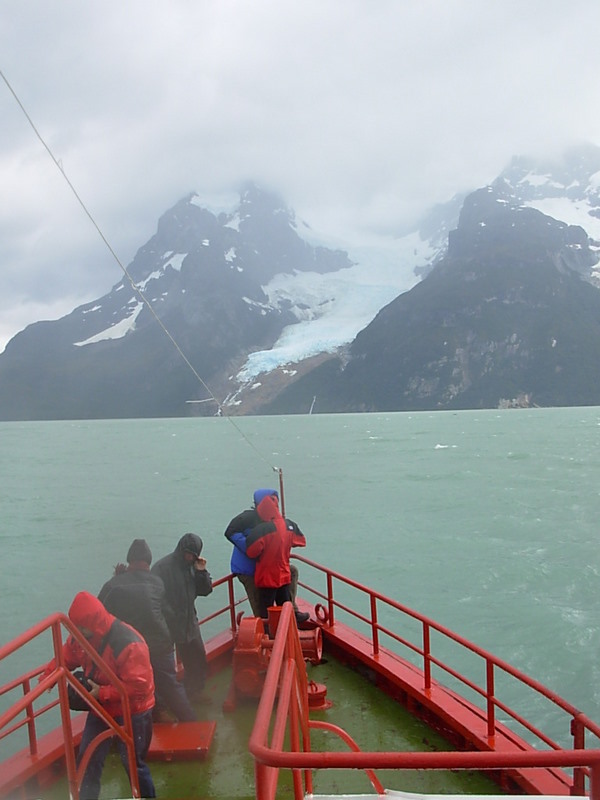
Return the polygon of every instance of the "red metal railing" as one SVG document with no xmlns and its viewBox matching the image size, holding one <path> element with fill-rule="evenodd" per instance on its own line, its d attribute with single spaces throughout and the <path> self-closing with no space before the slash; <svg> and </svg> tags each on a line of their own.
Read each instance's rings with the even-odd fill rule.
<svg viewBox="0 0 600 800">
<path fill-rule="evenodd" d="M 227 585 L 228 599 L 228 603 L 200 620 L 200 625 L 206 626 L 209 622 L 222 616 L 227 614 L 229 618 L 229 626 L 234 633 L 237 629 L 236 608 L 244 602 L 245 598 L 236 600 L 234 586 L 234 576 L 230 574 L 212 582 L 213 590 L 223 585 Z"/>
<path fill-rule="evenodd" d="M 549 749 L 514 752 L 425 752 L 421 753 L 375 752 L 310 752 L 309 728 L 323 725 L 308 719 L 304 692 L 303 663 L 292 640 L 296 626 L 290 622 L 291 605 L 285 614 L 286 624 L 278 630 L 249 748 L 256 760 L 257 799 L 270 800 L 275 797 L 278 769 L 293 769 L 296 799 L 302 797 L 299 775 L 304 774 L 306 792 L 312 792 L 310 770 L 328 768 L 393 769 L 451 769 L 574 768 L 572 794 L 585 795 L 585 777 L 589 778 L 589 793 L 592 800 L 600 800 L 600 749 L 585 749 L 585 732 L 600 738 L 600 727 L 555 693 L 510 665 L 428 618 L 360 584 L 303 557 L 296 556 L 298 560 L 325 576 L 326 590 L 322 593 L 302 581 L 301 586 L 324 602 L 322 607 L 326 625 L 333 625 L 336 611 L 342 611 L 366 624 L 371 632 L 371 642 L 374 656 L 380 652 L 380 636 L 384 635 L 415 653 L 422 659 L 424 690 L 432 687 L 431 666 L 437 667 L 482 697 L 487 720 L 488 735 L 492 736 L 496 725 L 496 709 L 500 709 L 527 730 Z M 497 671 L 505 673 L 550 702 L 567 715 L 573 739 L 573 749 L 564 749 L 523 717 L 495 696 L 495 675 Z M 486 678 L 485 686 L 481 687 L 432 652 L 431 631 L 435 631 L 483 660 Z M 378 610 L 381 605 L 418 621 L 422 629 L 422 644 L 415 645 L 378 622 Z M 333 598 L 338 583 L 356 590 L 366 598 L 369 614 L 365 616 Z M 290 728 L 290 749 L 284 752 L 282 743 L 286 720 Z M 273 723 L 273 738 L 268 742 L 268 732 Z M 278 685 L 279 695 L 277 711 L 274 704 Z M 295 728 L 300 730 L 299 736 L 292 733 Z"/>
<path fill-rule="evenodd" d="M 345 731 L 327 722 L 310 720 L 308 708 L 308 682 L 303 654 L 298 635 L 293 607 L 287 602 L 281 611 L 270 661 L 249 744 L 249 750 L 255 758 L 256 800 L 274 800 L 277 794 L 279 765 L 269 764 L 268 760 L 261 757 L 265 753 L 282 752 L 286 732 L 288 732 L 291 751 L 310 753 L 310 728 L 319 728 L 336 734 L 355 752 L 359 752 L 358 746 Z M 298 800 L 313 792 L 312 774 L 310 769 L 292 769 L 294 797 Z M 365 769 L 377 793 L 383 794 L 384 788 L 370 768 Z M 279 766 L 287 767 L 290 764 L 283 763 Z"/>
<path fill-rule="evenodd" d="M 542 767 L 575 768 L 572 794 L 585 794 L 585 775 L 589 778 L 589 792 L 592 800 L 600 800 L 600 749 L 585 749 L 585 733 L 600 737 L 600 727 L 557 695 L 511 666 L 430 619 L 360 584 L 303 557 L 297 557 L 306 567 L 301 586 L 321 602 L 325 627 L 333 626 L 337 612 L 349 615 L 367 627 L 374 656 L 380 654 L 380 637 L 387 637 L 421 660 L 424 690 L 432 687 L 432 667 L 438 668 L 480 695 L 486 712 L 488 733 L 495 729 L 498 708 L 533 734 L 549 749 L 545 751 L 499 752 L 362 752 L 345 732 L 333 725 L 309 719 L 305 668 L 291 605 L 284 606 L 250 743 L 256 766 L 257 799 L 270 800 L 276 796 L 278 773 L 283 768 L 292 770 L 295 796 L 301 799 L 304 790 L 312 793 L 312 769 L 349 768 L 366 770 L 376 791 L 383 791 L 373 769 L 496 769 Z M 34 670 L 0 688 L 0 696 L 20 690 L 23 696 L 0 716 L 0 739 L 21 728 L 27 731 L 30 752 L 34 757 L 38 751 L 37 718 L 58 706 L 65 735 L 67 770 L 71 795 L 77 800 L 79 780 L 86 764 L 75 767 L 67 689 L 68 683 L 82 694 L 87 694 L 74 680 L 62 661 L 61 625 L 65 627 L 113 680 L 121 693 L 126 725 L 118 726 L 89 694 L 86 698 L 111 729 L 103 737 L 119 735 L 126 744 L 129 755 L 133 797 L 139 796 L 128 701 L 122 685 L 101 658 L 95 654 L 63 614 L 54 614 L 7 645 L 0 647 L 0 661 L 47 630 L 51 630 L 56 664 L 55 670 L 34 687 L 33 682 L 41 670 Z M 496 672 L 505 673 L 548 700 L 568 716 L 573 738 L 573 749 L 564 749 L 496 697 Z M 443 660 L 432 644 L 432 631 L 459 645 L 480 658 L 485 666 L 486 684 L 482 687 Z M 214 587 L 226 586 L 229 602 L 202 621 L 202 625 L 226 615 L 232 632 L 237 629 L 236 609 L 242 601 L 235 599 L 234 577 L 230 575 L 214 582 Z M 310 729 L 322 728 L 342 737 L 352 752 L 311 752 Z M 369 612 L 362 614 L 335 597 L 334 590 L 342 595 L 341 587 L 358 592 L 365 600 Z M 415 620 L 421 628 L 421 641 L 418 645 L 397 634 L 408 617 Z M 57 685 L 59 698 L 35 710 L 34 703 L 47 690 Z M 325 580 L 325 591 L 319 591 L 305 583 L 310 569 Z M 380 622 L 383 612 L 397 615 L 393 630 Z M 289 749 L 283 750 L 286 731 L 289 739 Z M 22 712 L 25 718 L 13 723 Z"/>
<path fill-rule="evenodd" d="M 29 753 L 33 758 L 38 755 L 39 739 L 37 726 L 38 720 L 53 709 L 58 708 L 64 737 L 64 751 L 70 795 L 74 800 L 78 800 L 80 783 L 91 756 L 98 745 L 106 739 L 116 735 L 124 742 L 127 751 L 132 797 L 140 797 L 129 702 L 124 686 L 116 675 L 64 614 L 55 613 L 0 648 L 0 662 L 49 630 L 52 638 L 55 667 L 44 676 L 41 666 L 11 681 L 0 687 L 0 697 L 8 697 L 10 705 L 0 716 L 0 740 L 26 727 Z M 89 692 L 84 689 L 64 663 L 63 653 L 62 626 L 73 636 L 94 662 L 108 677 L 120 694 L 124 722 L 121 726 L 106 711 Z M 79 764 L 76 764 L 68 696 L 68 686 L 72 686 L 106 724 L 107 729 L 92 740 Z M 58 686 L 58 698 L 36 708 L 35 704 L 44 693 Z M 11 693 L 20 692 L 21 696 L 15 700 L 10 700 Z"/>
</svg>

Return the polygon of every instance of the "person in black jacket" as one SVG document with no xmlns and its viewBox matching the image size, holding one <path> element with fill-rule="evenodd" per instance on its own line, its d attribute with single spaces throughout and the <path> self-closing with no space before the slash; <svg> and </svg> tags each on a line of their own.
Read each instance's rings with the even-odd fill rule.
<svg viewBox="0 0 600 800">
<path fill-rule="evenodd" d="M 230 569 L 244 587 L 254 616 L 261 617 L 260 593 L 255 584 L 254 576 L 256 565 L 255 560 L 246 555 L 246 541 L 252 529 L 263 522 L 258 513 L 257 507 L 266 496 L 272 496 L 279 500 L 279 493 L 274 489 L 255 489 L 253 496 L 254 503 L 253 507 L 238 514 L 229 523 L 224 534 L 233 546 Z M 290 564 L 291 579 L 290 588 L 291 600 L 299 623 L 303 623 L 309 618 L 309 614 L 305 612 L 300 612 L 295 602 L 296 598 L 298 579 L 298 569 L 294 564 Z M 298 525 L 292 520 L 286 518 L 286 524 L 290 530 L 302 535 Z"/>
<path fill-rule="evenodd" d="M 115 575 L 101 588 L 98 598 L 109 612 L 119 619 L 129 624 L 143 636 L 148 646 L 154 675 L 156 703 L 155 716 L 159 719 L 164 711 L 169 712 L 179 721 L 197 721 L 197 716 L 188 699 L 184 687 L 177 679 L 175 665 L 174 644 L 163 612 L 165 593 L 163 582 L 158 576 L 150 573 L 152 553 L 145 539 L 134 539 L 127 554 L 127 566 L 119 563 L 115 568 Z"/>
<path fill-rule="evenodd" d="M 207 668 L 205 650 L 200 631 L 195 606 L 196 596 L 206 596 L 212 592 L 212 579 L 206 568 L 206 559 L 201 556 L 203 544 L 200 537 L 192 533 L 186 533 L 179 541 L 174 551 L 156 562 L 151 571 L 163 581 L 166 601 L 165 616 L 173 639 L 184 668 L 184 684 L 189 698 L 199 699 L 204 686 Z"/>
</svg>

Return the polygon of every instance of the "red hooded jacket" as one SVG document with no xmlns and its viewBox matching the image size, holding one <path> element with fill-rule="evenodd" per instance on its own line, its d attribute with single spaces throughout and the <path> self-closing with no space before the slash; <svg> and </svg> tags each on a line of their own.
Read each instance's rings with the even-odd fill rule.
<svg viewBox="0 0 600 800">
<path fill-rule="evenodd" d="M 141 713 L 153 708 L 155 702 L 153 673 L 148 648 L 144 639 L 134 628 L 111 615 L 96 597 L 86 592 L 80 592 L 75 596 L 68 613 L 71 620 L 78 628 L 85 628 L 92 632 L 89 642 L 121 680 L 127 693 L 132 714 Z M 122 716 L 120 696 L 116 688 L 109 683 L 108 677 L 97 668 L 73 637 L 69 637 L 63 646 L 63 654 L 67 667 L 71 670 L 81 665 L 87 676 L 100 685 L 98 701 L 113 716 Z"/>
<path fill-rule="evenodd" d="M 306 547 L 306 539 L 296 526 L 288 525 L 282 516 L 278 506 L 277 498 L 272 495 L 266 495 L 261 501 L 256 509 L 263 522 L 252 529 L 246 540 L 246 554 L 251 558 L 257 559 L 254 577 L 255 585 L 259 588 L 278 588 L 291 582 L 290 562 L 290 552 L 292 547 Z"/>
</svg>

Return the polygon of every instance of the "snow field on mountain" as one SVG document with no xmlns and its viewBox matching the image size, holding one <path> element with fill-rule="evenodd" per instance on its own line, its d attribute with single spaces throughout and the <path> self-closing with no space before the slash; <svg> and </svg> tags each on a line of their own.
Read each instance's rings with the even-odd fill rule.
<svg viewBox="0 0 600 800">
<path fill-rule="evenodd" d="M 352 341 L 360 331 L 370 323 L 381 309 L 401 294 L 411 289 L 418 281 L 414 271 L 416 266 L 423 266 L 435 256 L 435 250 L 415 232 L 395 240 L 375 240 L 359 247 L 344 246 L 354 264 L 350 268 L 327 274 L 299 272 L 292 274 L 278 274 L 263 288 L 273 307 L 289 301 L 298 320 L 297 324 L 287 326 L 271 349 L 252 353 L 236 378 L 245 383 L 255 379 L 260 374 L 288 364 L 293 364 L 323 352 L 333 352 Z"/>
</svg>

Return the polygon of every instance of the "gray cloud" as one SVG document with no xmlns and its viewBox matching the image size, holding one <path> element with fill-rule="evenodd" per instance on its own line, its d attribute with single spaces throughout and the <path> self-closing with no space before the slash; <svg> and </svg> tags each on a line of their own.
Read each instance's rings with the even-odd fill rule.
<svg viewBox="0 0 600 800">
<path fill-rule="evenodd" d="M 124 264 L 154 231 L 159 214 L 189 191 L 198 190 L 207 198 L 228 191 L 249 177 L 281 192 L 300 217 L 331 234 L 356 239 L 374 230 L 394 232 L 415 221 L 428 206 L 493 179 L 515 153 L 547 153 L 582 140 L 600 143 L 600 109 L 595 101 L 600 59 L 596 38 L 600 23 L 600 6 L 587 0 L 451 0 L 154 0 L 60 0 L 4 0 L 2 11 L 1 68 Z M 63 313 L 107 290 L 121 274 L 4 85 L 0 82 L 0 176 L 0 345 L 29 322 Z"/>
</svg>

